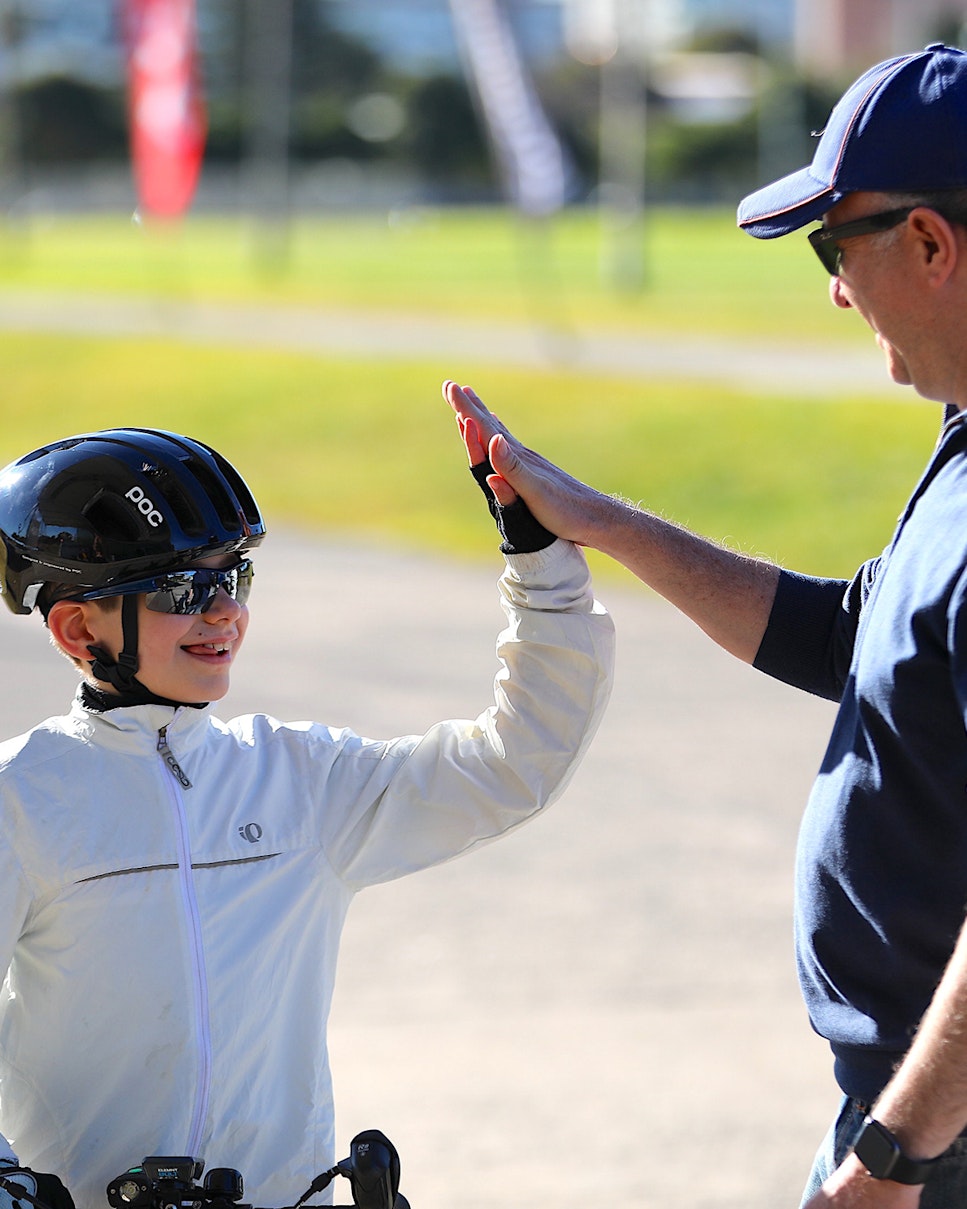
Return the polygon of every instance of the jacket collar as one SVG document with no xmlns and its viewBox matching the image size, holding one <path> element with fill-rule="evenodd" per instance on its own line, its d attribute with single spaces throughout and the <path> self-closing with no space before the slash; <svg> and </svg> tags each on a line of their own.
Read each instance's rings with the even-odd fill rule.
<svg viewBox="0 0 967 1209">
<path fill-rule="evenodd" d="M 184 747 L 200 742 L 208 728 L 212 711 L 212 704 L 201 707 L 164 705 L 155 703 L 131 706 L 121 706 L 106 712 L 94 712 L 85 703 L 80 685 L 71 706 L 70 716 L 75 726 L 92 737 L 97 736 L 100 740 L 126 746 L 130 743 L 157 748 L 159 731 L 165 730 L 169 743 L 178 742 Z"/>
</svg>

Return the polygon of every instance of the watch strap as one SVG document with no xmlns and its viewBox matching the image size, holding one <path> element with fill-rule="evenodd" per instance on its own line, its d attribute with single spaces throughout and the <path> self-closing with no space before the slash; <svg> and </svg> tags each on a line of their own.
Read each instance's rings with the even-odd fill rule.
<svg viewBox="0 0 967 1209">
<path fill-rule="evenodd" d="M 931 1159 L 913 1159 L 906 1155 L 895 1137 L 888 1128 L 867 1114 L 863 1129 L 854 1147 L 854 1152 L 863 1164 L 870 1175 L 877 1179 L 885 1179 L 906 1185 L 921 1185 L 927 1183 L 942 1155 Z"/>
</svg>

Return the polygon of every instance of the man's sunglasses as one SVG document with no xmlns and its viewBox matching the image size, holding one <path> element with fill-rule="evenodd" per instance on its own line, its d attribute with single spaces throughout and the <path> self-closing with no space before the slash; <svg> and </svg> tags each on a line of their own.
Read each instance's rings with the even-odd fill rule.
<svg viewBox="0 0 967 1209">
<path fill-rule="evenodd" d="M 836 241 L 843 239 L 883 232 L 897 226 L 906 219 L 914 207 L 907 207 L 873 214 L 863 218 L 826 228 L 819 228 L 808 233 L 808 239 L 823 266 L 831 276 L 838 276 L 843 253 Z"/>
<path fill-rule="evenodd" d="M 210 608 L 221 588 L 240 605 L 244 605 L 248 599 L 254 574 L 252 561 L 244 558 L 235 566 L 223 569 L 193 568 L 171 571 L 144 579 L 91 590 L 73 598 L 85 601 L 121 595 L 145 594 L 147 608 L 154 612 L 182 615 L 203 614 Z"/>
</svg>

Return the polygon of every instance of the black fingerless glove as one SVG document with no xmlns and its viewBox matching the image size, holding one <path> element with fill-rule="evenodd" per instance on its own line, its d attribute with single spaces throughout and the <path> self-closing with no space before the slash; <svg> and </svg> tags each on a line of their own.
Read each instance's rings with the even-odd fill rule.
<svg viewBox="0 0 967 1209">
<path fill-rule="evenodd" d="M 519 498 L 511 505 L 504 506 L 499 503 L 486 481 L 488 475 L 494 474 L 493 468 L 488 458 L 471 468 L 472 475 L 484 493 L 488 506 L 503 540 L 499 548 L 503 554 L 520 554 L 537 552 L 552 544 L 557 537 L 538 522 L 524 501 Z"/>
</svg>

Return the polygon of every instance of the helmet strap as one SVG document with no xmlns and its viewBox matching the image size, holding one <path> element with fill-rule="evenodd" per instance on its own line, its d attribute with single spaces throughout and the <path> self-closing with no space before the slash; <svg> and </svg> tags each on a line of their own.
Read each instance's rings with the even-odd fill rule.
<svg viewBox="0 0 967 1209">
<path fill-rule="evenodd" d="M 138 597 L 134 594 L 122 596 L 122 650 L 115 661 L 102 647 L 89 646 L 88 650 L 92 654 L 91 671 L 95 678 L 111 684 L 118 692 L 127 694 L 137 690 L 147 691 L 136 678 L 138 667 Z"/>
<path fill-rule="evenodd" d="M 181 702 L 159 696 L 149 689 L 136 678 L 138 667 L 138 597 L 132 594 L 122 596 L 122 649 L 116 661 L 101 647 L 91 645 L 87 648 L 93 658 L 90 664 L 91 674 L 98 680 L 111 684 L 119 695 L 112 700 L 108 700 L 106 695 L 93 697 L 97 713 L 118 705 L 140 705 L 152 703 L 178 707 L 185 704 L 199 709 L 207 703 Z M 100 690 L 87 686 L 92 694 L 99 694 Z"/>
</svg>

